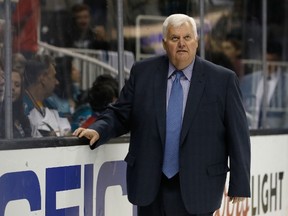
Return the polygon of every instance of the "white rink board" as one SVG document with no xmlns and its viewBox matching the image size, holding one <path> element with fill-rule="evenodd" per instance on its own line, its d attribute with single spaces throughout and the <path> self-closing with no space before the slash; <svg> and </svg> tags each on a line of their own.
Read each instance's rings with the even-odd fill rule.
<svg viewBox="0 0 288 216">
<path fill-rule="evenodd" d="M 126 165 L 123 160 L 128 150 L 128 143 L 121 144 L 106 144 L 93 151 L 87 146 L 79 146 L 48 148 L 13 150 L 0 151 L 0 216 L 84 216 L 137 216 L 136 209 L 128 202 L 125 181 L 125 173 Z M 243 216 L 248 215 L 271 216 L 288 216 L 288 135 L 275 135 L 271 136 L 251 136 L 252 147 L 251 188 L 253 197 L 240 204 L 233 205 L 229 203 L 224 191 L 222 206 L 215 214 L 215 216 Z"/>
</svg>

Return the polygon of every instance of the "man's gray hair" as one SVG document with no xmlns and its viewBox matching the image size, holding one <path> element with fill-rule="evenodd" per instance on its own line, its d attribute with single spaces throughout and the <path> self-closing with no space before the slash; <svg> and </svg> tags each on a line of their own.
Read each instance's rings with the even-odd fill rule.
<svg viewBox="0 0 288 216">
<path fill-rule="evenodd" d="M 162 31 L 163 35 L 163 39 L 165 40 L 167 36 L 167 32 L 168 26 L 178 27 L 187 22 L 191 24 L 194 34 L 195 38 L 198 38 L 197 30 L 197 26 L 195 20 L 191 17 L 187 15 L 183 14 L 173 14 L 169 16 L 164 20 Z"/>
</svg>

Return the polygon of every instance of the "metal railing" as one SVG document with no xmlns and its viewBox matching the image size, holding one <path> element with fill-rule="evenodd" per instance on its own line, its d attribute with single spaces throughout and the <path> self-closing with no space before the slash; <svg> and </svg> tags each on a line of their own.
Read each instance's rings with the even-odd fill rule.
<svg viewBox="0 0 288 216">
<path fill-rule="evenodd" d="M 112 52 L 116 57 L 114 60 L 113 64 L 110 62 L 102 58 L 100 54 L 107 52 L 108 57 L 112 51 L 91 50 L 73 49 L 63 48 L 57 47 L 40 41 L 38 42 L 40 49 L 40 53 L 47 53 L 54 57 L 61 57 L 68 56 L 73 58 L 73 63 L 76 68 L 80 70 L 82 75 L 81 86 L 82 89 L 85 90 L 92 86 L 92 84 L 96 77 L 102 74 L 109 74 L 115 77 L 118 75 L 118 70 L 115 61 L 118 63 L 117 59 L 117 52 Z M 125 68 L 124 73 L 125 71 L 125 77 L 128 77 L 130 72 L 130 68 Z"/>
<path fill-rule="evenodd" d="M 248 59 L 243 59 L 241 61 L 243 65 L 248 67 L 252 72 L 255 71 L 263 70 L 263 62 L 262 60 Z M 282 67 L 280 68 L 288 72 L 288 62 L 284 62 L 280 61 L 276 62 L 269 62 L 268 60 L 267 64 L 268 68 L 270 66 Z"/>
<path fill-rule="evenodd" d="M 106 63 L 116 69 L 118 69 L 118 52 L 114 51 L 106 50 L 101 50 L 85 49 L 71 48 L 67 48 L 67 50 L 71 50 L 73 52 L 87 56 L 89 56 L 97 59 L 101 61 L 102 62 Z M 123 57 L 124 71 L 126 75 L 126 77 L 130 74 L 130 70 L 135 61 L 135 59 L 134 54 L 130 51 L 123 50 Z"/>
</svg>

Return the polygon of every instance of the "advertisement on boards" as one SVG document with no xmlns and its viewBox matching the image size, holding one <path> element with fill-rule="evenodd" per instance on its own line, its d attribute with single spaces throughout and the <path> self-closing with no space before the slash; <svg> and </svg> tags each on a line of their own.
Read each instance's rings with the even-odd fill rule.
<svg viewBox="0 0 288 216">
<path fill-rule="evenodd" d="M 128 143 L 115 144 L 111 143 L 102 146 L 92 151 L 87 145 L 79 146 L 10 150 L 0 151 L 0 216 L 13 216 L 17 215 L 26 216 L 137 216 L 137 208 L 127 201 L 127 192 L 125 175 L 126 171 L 126 164 L 123 160 L 128 152 Z M 233 205 L 228 200 L 226 188 L 223 194 L 223 199 L 221 207 L 214 215 L 219 216 L 288 216 L 288 135 L 276 135 L 274 136 L 259 136 L 251 137 L 252 146 L 251 183 L 252 197 L 238 204 Z"/>
</svg>

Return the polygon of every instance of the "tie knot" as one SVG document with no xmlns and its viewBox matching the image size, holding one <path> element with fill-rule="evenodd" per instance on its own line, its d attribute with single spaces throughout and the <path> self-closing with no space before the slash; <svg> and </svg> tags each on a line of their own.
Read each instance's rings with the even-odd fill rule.
<svg viewBox="0 0 288 216">
<path fill-rule="evenodd" d="M 179 79 L 183 76 L 184 76 L 183 71 L 179 70 L 175 70 L 174 73 L 176 76 L 175 80 L 176 79 L 180 80 Z"/>
</svg>

